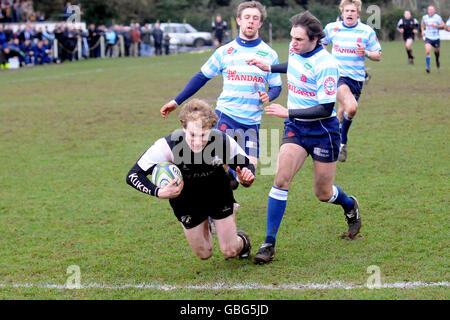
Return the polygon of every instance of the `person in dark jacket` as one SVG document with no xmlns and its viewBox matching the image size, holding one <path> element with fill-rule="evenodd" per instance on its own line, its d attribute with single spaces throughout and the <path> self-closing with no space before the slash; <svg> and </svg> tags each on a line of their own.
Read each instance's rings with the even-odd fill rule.
<svg viewBox="0 0 450 320">
<path fill-rule="evenodd" d="M 152 35 L 154 40 L 155 52 L 156 55 L 161 55 L 162 53 L 163 34 L 163 32 L 160 28 L 159 24 L 157 22 L 154 26 L 154 31 L 153 29 Z"/>
</svg>

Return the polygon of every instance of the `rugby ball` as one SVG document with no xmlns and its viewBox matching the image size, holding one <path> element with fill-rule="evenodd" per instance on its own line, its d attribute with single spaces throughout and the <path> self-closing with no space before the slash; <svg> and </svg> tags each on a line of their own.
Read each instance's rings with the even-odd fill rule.
<svg viewBox="0 0 450 320">
<path fill-rule="evenodd" d="M 183 179 L 180 169 L 174 164 L 169 162 L 163 162 L 165 163 L 160 163 L 155 166 L 152 172 L 152 183 L 158 187 L 163 188 L 170 183 L 173 179 L 179 178 L 179 182 L 176 185 L 178 186 Z"/>
</svg>

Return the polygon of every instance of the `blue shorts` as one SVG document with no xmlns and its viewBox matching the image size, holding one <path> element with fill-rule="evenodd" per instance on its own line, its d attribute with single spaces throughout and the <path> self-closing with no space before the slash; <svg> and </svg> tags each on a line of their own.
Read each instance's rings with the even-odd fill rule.
<svg viewBox="0 0 450 320">
<path fill-rule="evenodd" d="M 363 83 L 365 82 L 361 81 L 357 81 L 348 77 L 340 77 L 338 81 L 338 87 L 341 85 L 346 84 L 350 88 L 351 92 L 354 96 L 357 102 L 359 99 L 362 91 Z"/>
<path fill-rule="evenodd" d="M 246 125 L 236 121 L 227 115 L 217 110 L 216 109 L 216 113 L 219 118 L 215 128 L 224 132 L 235 140 L 241 147 L 247 155 L 257 158 L 259 158 L 259 133 L 260 125 Z"/>
<path fill-rule="evenodd" d="M 312 158 L 320 162 L 336 162 L 339 154 L 340 141 L 339 120 L 335 117 L 324 119 L 325 120 L 307 121 L 300 121 L 292 119 L 286 119 L 285 122 L 284 133 L 282 141 L 282 144 L 289 143 L 293 143 L 298 145 L 305 149 Z"/>
<path fill-rule="evenodd" d="M 433 40 L 426 38 L 425 39 L 425 43 L 427 43 L 434 47 L 435 48 L 439 48 L 440 46 L 440 39 Z"/>
</svg>

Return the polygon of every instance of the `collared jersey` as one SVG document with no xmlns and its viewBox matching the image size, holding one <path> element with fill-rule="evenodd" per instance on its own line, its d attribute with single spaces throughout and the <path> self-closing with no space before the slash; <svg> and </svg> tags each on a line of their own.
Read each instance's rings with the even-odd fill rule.
<svg viewBox="0 0 450 320">
<path fill-rule="evenodd" d="M 414 30 L 419 28 L 419 24 L 416 18 L 407 19 L 403 17 L 398 21 L 397 28 L 398 29 L 403 29 L 403 32 L 405 36 L 413 36 L 414 34 Z"/>
<path fill-rule="evenodd" d="M 335 22 L 327 24 L 325 31 L 326 37 L 322 39 L 322 44 L 328 45 L 331 42 L 333 46 L 332 53 L 338 61 L 341 76 L 351 78 L 357 81 L 364 81 L 365 77 L 365 56 L 361 57 L 357 55 L 356 50 L 359 44 L 370 52 L 381 51 L 381 47 L 375 32 L 371 27 L 358 21 L 357 25 L 350 27 L 346 26 L 343 22 Z"/>
<path fill-rule="evenodd" d="M 276 73 L 272 74 L 261 70 L 255 66 L 248 65 L 247 60 L 255 58 L 264 62 L 270 65 L 278 63 L 278 55 L 273 49 L 261 40 L 255 42 L 255 40 L 249 42 L 238 38 L 217 49 L 207 62 L 202 66 L 201 71 L 205 77 L 210 78 L 220 75 L 223 77 L 223 90 L 217 101 L 216 109 L 224 113 L 238 122 L 248 125 L 260 124 L 263 111 L 263 103 L 259 98 L 258 90 L 265 91 L 266 84 L 270 87 L 281 86 L 282 84 L 280 75 Z"/>
<path fill-rule="evenodd" d="M 434 15 L 430 17 L 429 15 L 424 15 L 422 19 L 422 23 L 425 25 L 425 37 L 428 39 L 433 40 L 437 40 L 440 38 L 439 33 L 439 29 L 435 27 L 432 27 L 432 25 L 439 25 L 443 23 L 443 19 L 437 14 L 434 14 Z"/>
<path fill-rule="evenodd" d="M 336 102 L 337 86 L 339 75 L 338 65 L 334 57 L 326 50 L 321 46 L 317 47 L 314 51 L 304 55 L 296 54 L 290 45 L 287 74 L 288 88 L 288 109 L 306 109 L 321 104 L 331 103 Z M 312 121 L 320 119 L 297 119 L 303 121 Z M 336 111 L 334 110 L 330 117 L 336 116 Z"/>
</svg>

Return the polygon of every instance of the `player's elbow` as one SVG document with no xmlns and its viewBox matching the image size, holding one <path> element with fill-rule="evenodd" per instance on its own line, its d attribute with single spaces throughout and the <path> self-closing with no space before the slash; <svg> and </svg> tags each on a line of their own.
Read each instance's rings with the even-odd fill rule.
<svg viewBox="0 0 450 320">
<path fill-rule="evenodd" d="M 382 53 L 380 50 L 373 58 L 373 60 L 378 62 L 381 61 L 382 57 Z"/>
<path fill-rule="evenodd" d="M 137 178 L 137 173 L 135 169 L 134 171 L 134 167 L 130 169 L 126 176 L 126 183 L 131 186 L 133 186 L 133 180 L 134 182 Z"/>
</svg>

